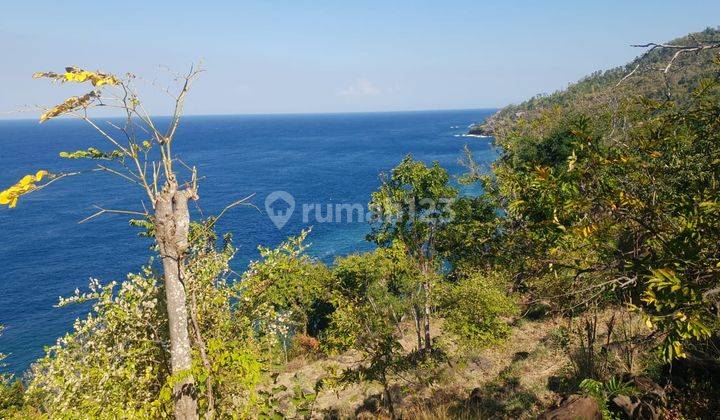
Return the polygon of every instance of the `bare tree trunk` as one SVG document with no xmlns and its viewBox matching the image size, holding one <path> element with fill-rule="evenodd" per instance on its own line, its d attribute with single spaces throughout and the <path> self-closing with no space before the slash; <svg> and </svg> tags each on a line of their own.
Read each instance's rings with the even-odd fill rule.
<svg viewBox="0 0 720 420">
<path fill-rule="evenodd" d="M 188 314 L 185 288 L 181 276 L 185 253 L 188 247 L 189 221 L 188 200 L 196 198 L 195 192 L 189 189 L 178 191 L 177 181 L 170 178 L 157 198 L 155 209 L 156 238 L 163 264 L 170 342 L 170 349 L 172 374 L 184 378 L 173 385 L 174 411 L 175 418 L 185 420 L 198 419 L 197 400 L 194 384 L 194 378 L 189 373 L 192 366 L 191 347 L 188 329 Z"/>
<path fill-rule="evenodd" d="M 191 291 L 191 298 L 190 317 L 193 327 L 197 344 L 202 362 L 207 372 L 207 376 L 205 381 L 207 401 L 207 411 L 205 414 L 205 419 L 213 419 L 215 416 L 215 404 L 212 379 L 212 366 L 207 354 L 206 346 L 200 329 L 200 325 L 198 321 L 197 308 L 197 300 L 194 291 Z"/>
<path fill-rule="evenodd" d="M 425 294 L 424 316 L 424 320 L 425 350 L 430 350 L 432 346 L 431 342 L 430 325 L 430 319 L 431 311 L 430 306 L 430 302 L 429 281 L 423 282 L 423 287 Z"/>
<path fill-rule="evenodd" d="M 431 313 L 430 302 L 430 271 L 429 266 L 427 261 L 422 263 L 422 270 L 424 278 L 422 285 L 424 293 L 424 326 L 425 350 L 428 351 L 430 350 L 432 346 L 431 342 L 430 325 L 430 317 Z"/>
<path fill-rule="evenodd" d="M 397 416 L 395 412 L 394 402 L 385 375 L 383 373 L 382 380 L 383 390 L 385 395 L 386 403 L 392 420 L 397 419 Z"/>
<path fill-rule="evenodd" d="M 423 352 L 422 330 L 420 308 L 414 303 L 412 312 L 414 321 L 417 340 L 417 347 L 419 352 Z"/>
</svg>

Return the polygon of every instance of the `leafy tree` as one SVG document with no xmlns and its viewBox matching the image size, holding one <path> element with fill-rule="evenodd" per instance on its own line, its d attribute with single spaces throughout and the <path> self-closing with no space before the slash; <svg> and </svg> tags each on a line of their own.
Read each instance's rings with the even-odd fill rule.
<svg viewBox="0 0 720 420">
<path fill-rule="evenodd" d="M 325 265 L 312 259 L 304 253 L 307 246 L 303 244 L 309 231 L 303 231 L 299 236 L 290 238 L 275 249 L 260 247 L 261 260 L 252 262 L 236 287 L 239 297 L 238 310 L 253 320 L 257 331 L 262 335 L 270 338 L 272 342 L 279 342 L 285 349 L 291 335 L 298 331 L 306 335 L 310 329 L 317 334 L 319 328 L 324 321 L 322 312 L 317 309 L 326 306 L 326 287 L 331 273 Z"/>
<path fill-rule="evenodd" d="M 622 150 L 628 156 L 627 177 L 621 180 L 622 198 L 625 209 L 616 220 L 629 228 L 629 235 L 622 238 L 622 247 L 633 251 L 624 261 L 626 268 L 637 273 L 640 300 L 637 304 L 647 318 L 647 324 L 662 334 L 664 355 L 667 360 L 686 356 L 687 347 L 711 337 L 720 327 L 718 315 L 720 250 L 717 238 L 720 233 L 720 196 L 718 186 L 720 175 L 720 105 L 720 85 L 716 78 L 702 81 L 688 101 L 682 104 L 670 102 L 639 102 L 635 116 L 637 122 L 630 133 L 635 140 L 632 150 Z"/>
<path fill-rule="evenodd" d="M 658 338 L 666 361 L 685 356 L 687 348 L 708 339 L 718 327 L 718 319 L 713 308 L 717 305 L 718 213 L 718 117 L 717 99 L 720 95 L 717 77 L 700 81 L 692 94 L 677 100 L 652 101 L 644 97 L 623 101 L 618 108 L 597 106 L 592 115 L 573 108 L 544 110 L 536 117 L 520 121 L 503 132 L 498 141 L 504 151 L 494 170 L 494 185 L 487 191 L 496 195 L 505 216 L 496 226 L 502 237 L 495 244 L 489 255 L 505 255 L 505 268 L 515 272 L 514 278 L 537 299 L 552 302 L 557 308 L 572 311 L 587 305 L 610 303 L 630 304 L 642 313 Z M 622 114 L 622 122 L 613 116 Z"/>
<path fill-rule="evenodd" d="M 331 287 L 331 301 L 336 309 L 331 316 L 331 323 L 325 338 L 326 346 L 337 349 L 355 349 L 361 353 L 362 362 L 359 367 L 343 371 L 342 380 L 356 382 L 364 380 L 379 382 L 383 386 L 386 403 L 394 419 L 395 413 L 390 388 L 392 375 L 402 368 L 405 355 L 399 340 L 402 336 L 400 325 L 404 314 L 411 310 L 411 303 L 402 293 L 418 274 L 414 262 L 408 261 L 407 250 L 403 244 L 397 242 L 388 248 L 380 248 L 372 252 L 345 257 L 337 260 L 333 272 L 333 281 Z"/>
<path fill-rule="evenodd" d="M 448 173 L 436 162 L 430 167 L 408 155 L 387 175 L 382 176 L 380 189 L 372 193 L 370 207 L 374 214 L 372 229 L 368 239 L 382 246 L 388 246 L 397 241 L 404 243 L 410 257 L 418 264 L 422 273 L 422 277 L 414 301 L 421 301 L 422 305 L 414 307 L 414 314 L 418 338 L 418 349 L 422 349 L 421 328 L 424 329 L 424 348 L 430 349 L 432 345 L 430 331 L 431 301 L 432 284 L 436 280 L 439 263 L 437 259 L 437 235 L 451 217 L 450 205 L 459 192 L 450 185 Z"/>
<path fill-rule="evenodd" d="M 453 217 L 442 229 L 438 234 L 436 246 L 439 252 L 452 266 L 454 271 L 463 271 L 463 266 L 478 268 L 487 267 L 495 258 L 494 251 L 497 245 L 497 240 L 501 233 L 499 229 L 502 218 L 498 212 L 498 207 L 489 194 L 484 194 L 474 197 L 461 197 L 452 204 Z"/>
</svg>

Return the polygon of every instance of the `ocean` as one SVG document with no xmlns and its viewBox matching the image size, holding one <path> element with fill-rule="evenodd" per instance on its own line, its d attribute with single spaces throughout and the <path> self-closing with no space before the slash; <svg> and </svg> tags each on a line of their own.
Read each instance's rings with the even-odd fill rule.
<svg viewBox="0 0 720 420">
<path fill-rule="evenodd" d="M 437 161 L 456 178 L 464 169 L 459 163 L 464 145 L 471 147 L 478 162 L 489 165 L 498 155 L 489 138 L 463 137 L 469 125 L 488 117 L 494 110 L 472 110 L 309 115 L 186 116 L 175 140 L 175 150 L 184 162 L 197 166 L 201 180 L 199 205 L 193 209 L 194 218 L 216 214 L 229 204 L 252 193 L 254 206 L 240 206 L 229 210 L 217 224 L 218 231 L 232 233 L 238 252 L 232 266 L 239 272 L 258 256 L 257 245 L 272 247 L 312 225 L 309 253 L 329 264 L 337 256 L 373 249 L 364 239 L 370 227 L 358 218 L 327 221 L 327 206 L 365 206 L 379 183 L 379 174 L 394 167 L 408 153 L 428 163 Z M 20 375 L 43 353 L 45 347 L 70 330 L 75 319 L 87 313 L 88 304 L 55 309 L 59 296 L 70 296 L 76 288 L 85 289 L 91 277 L 104 282 L 123 280 L 128 272 L 135 272 L 148 260 L 150 239 L 138 237 L 138 229 L 129 226 L 125 215 L 106 215 L 80 225 L 79 221 L 95 212 L 94 205 L 119 209 L 141 209 L 141 190 L 110 174 L 95 173 L 66 178 L 20 199 L 16 209 L 0 208 L 0 323 L 6 327 L 0 339 L 0 352 L 9 355 L 0 371 Z M 0 190 L 9 187 L 23 176 L 44 168 L 54 173 L 91 167 L 92 161 L 71 161 L 59 158 L 59 151 L 72 151 L 105 144 L 95 132 L 80 121 L 58 120 L 41 124 L 27 120 L 0 120 Z M 295 209 L 286 220 L 268 217 L 265 198 L 277 191 L 272 197 L 290 197 Z M 476 187 L 463 187 L 464 194 L 477 193 Z M 321 207 L 320 217 L 313 210 Z M 293 207 L 286 203 L 284 212 Z"/>
</svg>

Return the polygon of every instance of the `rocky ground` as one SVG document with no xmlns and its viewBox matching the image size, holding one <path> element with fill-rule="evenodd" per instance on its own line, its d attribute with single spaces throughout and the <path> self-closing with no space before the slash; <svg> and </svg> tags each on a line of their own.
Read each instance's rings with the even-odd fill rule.
<svg viewBox="0 0 720 420">
<path fill-rule="evenodd" d="M 594 319 L 585 315 L 575 319 L 552 317 L 535 320 L 520 319 L 514 321 L 510 335 L 501 344 L 482 349 L 460 348 L 443 332 L 441 322 L 436 322 L 433 331 L 437 348 L 441 348 L 446 356 L 442 361 L 394 377 L 392 391 L 396 412 L 402 419 L 460 419 L 493 418 L 511 419 L 538 418 L 559 420 L 570 419 L 630 418 L 637 419 L 686 418 L 681 412 L 699 413 L 699 419 L 716 409 L 717 404 L 713 400 L 701 401 L 697 399 L 698 392 L 712 396 L 715 388 L 708 385 L 720 370 L 715 362 L 697 367 L 697 360 L 679 363 L 673 367 L 674 373 L 660 373 L 662 386 L 640 373 L 649 366 L 636 359 L 624 374 L 614 373 L 604 382 L 598 382 L 600 393 L 596 395 L 579 385 L 585 377 L 578 365 L 578 353 L 586 321 Z M 346 353 L 329 357 L 307 353 L 293 358 L 276 374 L 273 388 L 283 390 L 276 394 L 276 399 L 285 416 L 295 416 L 298 396 L 312 395 L 312 402 L 304 406 L 300 418 L 309 415 L 313 418 L 390 418 L 380 384 L 367 382 L 342 386 L 333 385 L 333 377 L 343 370 L 358 365 L 360 358 L 358 353 Z M 623 328 L 633 328 L 637 336 L 646 336 L 641 320 L 623 310 L 609 309 L 595 315 L 597 337 L 594 345 L 595 358 L 612 364 L 623 363 L 622 356 L 609 349 L 618 338 L 621 316 Z M 407 352 L 413 351 L 414 335 L 409 325 L 402 343 Z M 687 382 L 681 390 L 670 384 L 671 375 L 675 384 Z M 325 383 L 316 393 L 318 383 Z M 608 338 L 608 330 L 612 331 L 612 340 Z"/>
<path fill-rule="evenodd" d="M 436 380 L 429 386 L 415 386 L 409 378 L 397 378 L 394 391 L 398 411 L 406 418 L 471 418 L 493 416 L 512 418 L 535 417 L 560 397 L 551 389 L 556 377 L 567 368 L 568 362 L 556 338 L 561 321 L 556 318 L 539 321 L 520 321 L 504 343 L 485 349 L 456 349 L 454 343 L 445 340 L 440 327 L 433 331 L 449 354 L 448 360 L 426 374 L 432 374 Z M 364 383 L 322 390 L 318 395 L 312 410 L 316 418 L 329 417 L 342 418 L 355 417 L 382 418 L 387 416 L 381 396 L 381 386 L 373 383 Z M 331 377 L 333 373 L 357 364 L 359 359 L 357 354 L 347 353 L 331 357 L 314 358 L 310 355 L 299 356 L 289 362 L 277 377 L 275 385 L 287 388 L 287 396 L 292 397 L 292 389 L 300 388 L 311 393 L 319 379 Z M 408 351 L 412 348 L 412 335 L 402 342 Z"/>
</svg>

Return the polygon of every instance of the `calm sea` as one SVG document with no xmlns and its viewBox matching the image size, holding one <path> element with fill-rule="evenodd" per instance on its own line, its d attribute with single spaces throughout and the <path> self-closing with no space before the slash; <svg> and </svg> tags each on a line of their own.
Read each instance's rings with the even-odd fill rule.
<svg viewBox="0 0 720 420">
<path fill-rule="evenodd" d="M 427 162 L 437 161 L 457 177 L 463 170 L 458 161 L 465 143 L 474 151 L 478 162 L 489 164 L 497 156 L 489 139 L 462 137 L 469 124 L 482 120 L 494 110 L 444 111 L 358 114 L 187 117 L 176 140 L 176 149 L 183 161 L 197 166 L 201 177 L 199 211 L 206 215 L 215 214 L 231 202 L 254 193 L 256 207 L 237 207 L 228 212 L 218 224 L 219 231 L 232 233 L 239 251 L 234 266 L 239 271 L 258 255 L 257 245 L 272 246 L 312 224 L 310 253 L 328 263 L 337 256 L 372 248 L 363 240 L 368 230 L 367 223 L 347 222 L 318 223 L 311 212 L 308 223 L 303 222 L 303 205 L 366 204 L 379 182 L 378 173 L 391 169 L 408 153 Z M 24 198 L 15 209 L 0 208 L 0 323 L 6 327 L 0 339 L 0 351 L 9 355 L 0 371 L 20 374 L 52 343 L 71 328 L 73 320 L 84 315 L 88 306 L 54 308 L 59 296 L 68 296 L 77 288 L 83 289 L 91 276 L 105 282 L 124 279 L 127 272 L 135 271 L 149 258 L 148 239 L 137 237 L 137 229 L 128 226 L 127 217 L 112 215 L 82 224 L 76 223 L 94 212 L 93 205 L 125 209 L 139 208 L 140 192 L 118 178 L 104 173 L 67 178 Z M 87 168 L 91 162 L 69 161 L 58 158 L 59 151 L 74 151 L 103 143 L 91 129 L 76 121 L 60 120 L 39 125 L 34 121 L 0 121 L 0 189 L 6 188 L 24 175 L 43 169 L 54 171 Z M 278 229 L 265 212 L 265 198 L 273 191 L 287 191 L 295 201 L 295 210 L 284 228 Z"/>
</svg>

